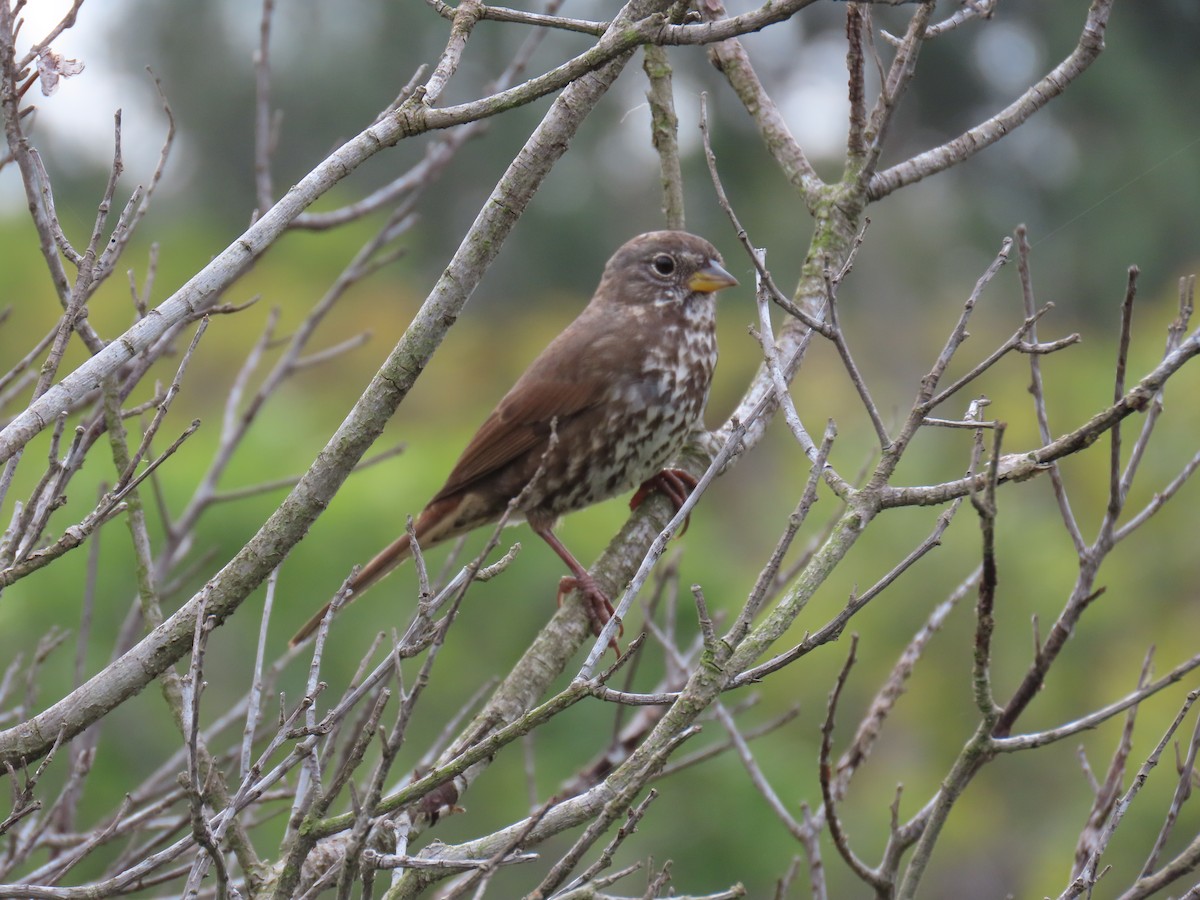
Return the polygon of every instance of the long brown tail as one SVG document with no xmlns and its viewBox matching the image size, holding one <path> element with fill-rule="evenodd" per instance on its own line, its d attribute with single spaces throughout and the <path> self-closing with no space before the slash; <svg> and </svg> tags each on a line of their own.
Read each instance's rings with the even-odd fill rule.
<svg viewBox="0 0 1200 900">
<path fill-rule="evenodd" d="M 462 523 L 453 517 L 462 502 L 462 495 L 456 495 L 430 503 L 415 522 L 415 530 L 421 548 L 428 548 L 474 527 L 474 522 Z M 347 602 L 351 602 L 393 570 L 411 555 L 411 540 L 406 532 L 377 554 L 352 578 L 348 586 L 352 592 Z M 289 646 L 294 647 L 303 642 L 317 630 L 332 604 L 327 603 L 290 639 Z"/>
<path fill-rule="evenodd" d="M 351 580 L 348 586 L 352 592 L 347 602 L 351 602 L 389 573 L 411 555 L 411 540 L 406 532 L 394 541 L 370 560 Z M 325 603 L 298 631 L 289 642 L 289 647 L 295 647 L 312 635 L 318 628 L 329 610 L 331 603 Z"/>
</svg>

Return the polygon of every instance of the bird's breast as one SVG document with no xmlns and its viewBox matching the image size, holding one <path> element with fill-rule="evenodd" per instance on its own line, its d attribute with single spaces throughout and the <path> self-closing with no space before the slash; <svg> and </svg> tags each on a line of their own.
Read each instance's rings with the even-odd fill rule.
<svg viewBox="0 0 1200 900">
<path fill-rule="evenodd" d="M 690 432 L 701 425 L 717 356 L 712 315 L 695 317 L 679 316 L 658 326 L 638 348 L 638 362 L 614 377 L 594 414 L 565 430 L 552 454 L 562 459 L 552 467 L 563 473 L 563 489 L 538 496 L 539 514 L 557 516 L 588 506 L 637 486 L 663 468 L 680 451 Z"/>
</svg>

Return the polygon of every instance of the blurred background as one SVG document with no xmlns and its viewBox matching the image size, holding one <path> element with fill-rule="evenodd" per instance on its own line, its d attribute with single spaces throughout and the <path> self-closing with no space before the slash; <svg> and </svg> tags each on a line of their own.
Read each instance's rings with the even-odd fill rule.
<svg viewBox="0 0 1200 900">
<path fill-rule="evenodd" d="M 903 190 L 872 207 L 865 245 L 839 296 L 848 335 L 878 406 L 892 424 L 902 418 L 979 275 L 1018 222 L 1028 224 L 1038 300 L 1056 304 L 1039 328 L 1042 340 L 1080 331 L 1083 343 L 1044 361 L 1054 431 L 1072 429 L 1110 400 L 1119 306 L 1130 264 L 1142 269 L 1130 370 L 1133 379 L 1155 365 L 1177 304 L 1177 279 L 1200 269 L 1200 6 L 1192 0 L 1117 3 L 1102 56 L 1083 77 L 1017 132 L 961 166 Z M 271 635 L 273 653 L 357 564 L 393 537 L 437 488 L 477 424 L 535 354 L 584 305 L 611 250 L 633 234 L 663 226 L 641 62 L 635 59 L 574 140 L 379 445 L 407 444 L 405 454 L 354 476 L 283 568 Z M 142 285 L 152 242 L 159 253 L 151 303 L 159 303 L 247 227 L 254 210 L 253 111 L 259 7 L 235 0 L 193 4 L 110 0 L 86 4 L 55 49 L 87 67 L 39 105 L 32 133 L 54 182 L 58 210 L 68 237 L 85 240 L 110 166 L 114 110 L 123 109 L 124 197 L 153 171 L 167 123 L 147 67 L 160 79 L 180 132 L 155 203 L 121 264 Z M 228 491 L 305 470 L 409 322 L 493 186 L 552 98 L 492 119 L 426 194 L 400 260 L 352 290 L 321 330 L 315 350 L 370 331 L 366 346 L 301 374 L 270 401 L 219 487 Z M 364 0 L 279 0 L 271 49 L 272 105 L 281 115 L 273 170 L 277 195 L 372 120 L 420 67 L 437 61 L 448 26 L 425 5 Z M 993 763 L 969 788 L 935 856 L 924 897 L 1040 896 L 1061 891 L 1091 799 L 1076 747 L 1102 772 L 1120 733 L 1115 721 L 1081 740 Z M 1022 726 L 1042 729 L 1079 716 L 1132 690 L 1149 645 L 1160 673 L 1200 650 L 1194 484 L 1105 566 L 1105 587 Z M 1005 106 L 1074 47 L 1088 4 L 1008 0 L 991 20 L 954 31 L 927 45 L 890 139 L 885 167 L 946 140 Z M 163 510 L 179 511 L 213 455 L 229 383 L 275 307 L 290 334 L 382 218 L 326 232 L 287 234 L 224 300 L 258 305 L 212 322 L 162 434 L 172 436 L 197 416 L 204 423 L 158 479 Z M 713 239 L 745 286 L 752 272 L 713 196 L 696 129 L 702 92 L 708 94 L 715 151 L 731 201 L 783 287 L 795 283 L 812 228 L 801 201 L 769 161 L 748 118 L 699 48 L 672 49 L 690 229 Z M 897 783 L 905 817 L 925 803 L 975 724 L 970 681 L 972 619 L 969 599 L 935 640 L 849 797 L 843 814 L 861 857 L 877 858 Z M 761 898 L 797 851 L 730 755 L 670 779 L 628 854 L 670 858 L 678 891 L 712 891 L 738 879 Z M 712 608 L 737 609 L 800 495 L 808 467 L 781 425 L 705 498 L 685 538 L 675 543 L 683 586 L 700 583 Z M 504 579 L 474 588 L 409 744 L 416 751 L 487 676 L 503 674 L 553 608 L 559 561 L 524 528 L 507 533 L 526 547 Z M 1076 562 L 1045 478 L 1001 492 L 996 694 L 1005 699 L 1029 664 L 1031 617 L 1048 627 L 1070 591 Z M 837 179 L 846 135 L 844 5 L 825 2 L 744 41 L 759 73 L 822 176 Z M 979 532 L 968 508 L 937 549 L 853 623 L 862 643 L 839 716 L 839 749 L 914 630 L 978 562 Z M 751 724 L 800 703 L 799 719 L 755 746 L 763 767 L 790 808 L 820 805 L 815 762 L 827 691 L 846 654 L 842 641 L 762 684 Z M 57 311 L 16 171 L 0 172 L 0 281 L 11 316 L 0 333 L 0 354 L 14 361 L 55 322 Z M 179 745 L 156 691 L 147 691 L 107 719 L 87 800 L 98 816 Z M 7 590 L 0 605 L 0 660 L 25 659 L 50 626 L 76 628 L 87 551 L 79 551 Z M 810 432 L 834 417 L 841 433 L 833 461 L 848 476 L 873 461 L 873 434 L 834 353 L 815 343 L 793 392 Z M 797 641 L 892 567 L 932 528 L 938 510 L 898 510 L 880 519 L 796 626 Z M 1200 445 L 1200 375 L 1185 371 L 1168 389 L 1166 415 L 1129 501 L 1136 510 L 1174 476 Z M 415 590 L 410 566 L 338 619 L 325 669 L 331 685 L 346 683 L 371 633 L 403 621 Z M 200 523 L 192 571 L 169 602 L 175 609 L 233 554 L 283 498 L 280 491 L 220 505 Z M 759 362 L 749 290 L 722 295 L 720 365 L 707 419 L 715 427 L 729 414 Z M 581 705 L 537 736 L 538 800 L 555 791 L 602 743 L 610 718 Z M 85 670 L 99 671 L 135 591 L 126 531 L 117 524 L 101 533 L 99 598 Z M 259 593 L 212 639 L 206 716 L 217 716 L 245 690 L 263 603 Z M 519 754 L 509 754 L 467 796 L 473 816 L 443 821 L 430 836 L 453 843 L 508 820 L 526 792 Z M 1116 888 L 1140 869 L 1175 783 L 1167 763 L 1132 808 L 1107 859 Z M 443 104 L 480 97 L 526 36 L 519 26 L 481 22 Z M 1023 357 L 999 364 L 981 383 L 1012 451 L 1037 445 Z M 1014 264 L 987 290 L 955 372 L 965 372 L 1024 318 Z M 969 433 L 949 430 L 922 436 L 896 482 L 920 484 L 955 478 L 968 464 Z M 435 134 L 382 153 L 340 184 L 317 208 L 351 203 L 419 161 Z M 1074 508 L 1090 541 L 1106 502 L 1107 450 L 1096 449 L 1065 467 Z M 594 559 L 625 518 L 623 499 L 568 518 L 560 534 L 582 560 Z M 96 329 L 112 338 L 133 322 L 128 280 L 121 271 L 89 306 Z M 84 514 L 111 473 L 98 452 L 51 526 L 58 531 Z M 1133 759 L 1150 752 L 1188 685 L 1144 705 Z M 44 708 L 71 687 L 71 641 L 44 662 L 35 706 Z M 540 45 L 529 72 L 543 71 L 586 47 L 588 38 L 558 32 Z M 39 0 L 27 9 L 26 43 L 41 36 L 70 4 Z M 826 847 L 834 896 L 862 896 Z M 618 4 L 567 2 L 563 15 L 608 17 Z M 901 32 L 909 11 L 877 9 L 876 26 Z M 811 539 L 835 505 L 825 494 L 798 546 Z M 1200 817 L 1186 810 L 1177 844 L 1200 830 Z M 284 676 L 289 698 L 301 695 L 303 665 Z M 13 494 L 26 495 L 38 473 L 27 464 Z M 44 459 L 45 435 L 27 453 Z"/>
</svg>

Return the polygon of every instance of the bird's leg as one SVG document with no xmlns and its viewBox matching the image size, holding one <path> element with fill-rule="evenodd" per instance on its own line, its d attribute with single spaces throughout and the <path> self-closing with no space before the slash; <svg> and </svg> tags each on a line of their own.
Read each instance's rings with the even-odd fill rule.
<svg viewBox="0 0 1200 900">
<path fill-rule="evenodd" d="M 649 494 L 656 490 L 664 494 L 672 503 L 677 511 L 681 509 L 687 498 L 697 485 L 699 480 L 690 473 L 681 469 L 663 469 L 641 484 L 631 499 L 629 505 L 631 510 L 636 510 Z M 685 533 L 690 523 L 690 513 L 679 532 L 680 536 Z"/>
<path fill-rule="evenodd" d="M 556 601 L 561 605 L 563 598 L 572 591 L 577 590 L 585 600 L 594 635 L 599 636 L 603 628 L 613 617 L 615 610 L 610 600 L 591 575 L 574 557 L 549 528 L 534 528 L 535 532 L 549 545 L 573 573 L 560 579 Z M 615 636 L 610 640 L 609 645 L 619 658 L 621 652 Z M 623 634 L 623 625 L 618 621 L 618 634 Z"/>
</svg>

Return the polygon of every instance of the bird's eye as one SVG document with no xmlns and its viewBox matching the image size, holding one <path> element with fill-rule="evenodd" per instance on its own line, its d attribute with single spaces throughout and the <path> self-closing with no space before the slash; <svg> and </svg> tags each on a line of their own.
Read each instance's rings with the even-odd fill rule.
<svg viewBox="0 0 1200 900">
<path fill-rule="evenodd" d="M 652 261 L 652 265 L 655 272 L 659 275 L 665 277 L 672 275 L 675 272 L 676 266 L 675 260 L 669 254 L 658 254 Z"/>
</svg>

